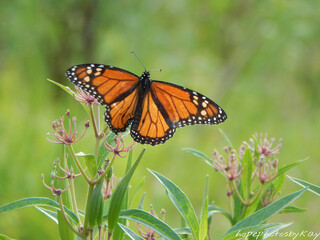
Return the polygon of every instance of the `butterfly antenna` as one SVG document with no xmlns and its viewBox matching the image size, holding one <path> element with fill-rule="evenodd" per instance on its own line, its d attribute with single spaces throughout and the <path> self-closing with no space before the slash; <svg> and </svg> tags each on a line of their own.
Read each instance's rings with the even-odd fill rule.
<svg viewBox="0 0 320 240">
<path fill-rule="evenodd" d="M 152 69 L 154 70 L 149 70 L 149 72 L 156 71 L 160 71 L 161 73 L 162 69 Z"/>
<path fill-rule="evenodd" d="M 135 55 L 135 56 L 141 64 L 145 70 L 146 71 L 147 71 L 144 65 L 140 59 L 139 58 L 134 51 L 131 51 L 131 53 Z"/>
</svg>

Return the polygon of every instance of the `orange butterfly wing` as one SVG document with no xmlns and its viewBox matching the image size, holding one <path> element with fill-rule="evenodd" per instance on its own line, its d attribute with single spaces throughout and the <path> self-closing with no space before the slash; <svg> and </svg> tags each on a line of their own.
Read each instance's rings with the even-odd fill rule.
<svg viewBox="0 0 320 240">
<path fill-rule="evenodd" d="M 73 83 L 89 93 L 98 100 L 101 104 L 106 106 L 105 119 L 112 131 L 116 133 L 125 131 L 133 119 L 138 99 L 138 93 L 137 86 L 139 82 L 139 77 L 131 72 L 118 68 L 106 65 L 96 64 L 82 64 L 69 68 L 66 72 L 67 76 Z"/>
<path fill-rule="evenodd" d="M 147 92 L 142 108 L 140 111 L 141 117 L 138 122 L 135 118 L 132 127 L 131 134 L 135 141 L 154 145 L 163 143 L 174 135 L 176 128 L 182 127 L 186 125 L 203 124 L 218 124 L 226 120 L 227 116 L 225 112 L 213 101 L 197 92 L 191 90 L 174 84 L 157 81 L 152 81 L 149 92 Z"/>
</svg>

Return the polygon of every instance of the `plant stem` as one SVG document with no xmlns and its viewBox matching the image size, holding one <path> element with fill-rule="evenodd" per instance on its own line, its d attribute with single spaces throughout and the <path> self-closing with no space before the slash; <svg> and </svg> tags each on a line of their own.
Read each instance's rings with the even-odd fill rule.
<svg viewBox="0 0 320 240">
<path fill-rule="evenodd" d="M 77 205 L 75 193 L 74 181 L 72 181 L 71 188 L 70 186 L 72 201 L 72 203 L 74 211 L 79 220 L 79 226 L 81 226 L 81 221 L 78 210 Z"/>
<path fill-rule="evenodd" d="M 95 119 L 93 105 L 90 105 L 90 114 L 94 130 L 95 136 L 97 138 L 101 137 L 99 135 L 99 125 L 98 127 Z M 98 117 L 99 119 L 99 116 Z"/>
<path fill-rule="evenodd" d="M 61 195 L 58 195 L 59 203 L 61 212 L 67 224 L 74 233 L 83 238 L 84 237 L 86 236 L 77 231 L 69 221 L 64 210 L 63 202 L 62 201 Z"/>
<path fill-rule="evenodd" d="M 90 204 L 88 204 L 94 188 L 94 185 L 93 184 L 89 184 L 88 187 L 89 187 L 88 189 L 86 201 L 86 206 L 85 215 L 83 229 L 83 234 L 86 235 L 87 235 L 88 231 L 88 211 L 89 207 L 87 206 Z"/>
<path fill-rule="evenodd" d="M 235 181 L 231 181 L 232 183 L 232 185 L 234 189 L 237 196 L 241 202 L 244 206 L 249 206 L 247 202 L 243 199 L 237 188 Z"/>
<path fill-rule="evenodd" d="M 91 180 L 89 178 L 85 173 L 76 155 L 75 154 L 74 150 L 71 144 L 68 145 L 73 158 L 75 163 L 76 163 L 77 166 L 82 175 L 89 184 L 91 185 L 93 184 Z"/>
<path fill-rule="evenodd" d="M 258 198 L 260 195 L 264 187 L 264 185 L 262 185 L 259 189 L 258 193 L 255 195 L 255 197 L 247 204 L 249 205 L 253 204 Z"/>
<path fill-rule="evenodd" d="M 100 181 L 104 179 L 105 175 L 106 176 L 114 162 L 115 158 L 115 156 L 114 154 L 110 162 L 107 167 L 107 168 L 100 177 L 92 182 L 92 184 L 96 184 L 100 182 Z"/>
<path fill-rule="evenodd" d="M 228 196 L 228 201 L 230 212 L 232 216 L 234 215 L 233 210 L 231 199 L 231 195 L 229 193 Z M 228 191 L 232 192 L 230 191 L 232 191 L 232 186 L 229 180 L 228 182 L 228 187 L 229 185 Z"/>
</svg>

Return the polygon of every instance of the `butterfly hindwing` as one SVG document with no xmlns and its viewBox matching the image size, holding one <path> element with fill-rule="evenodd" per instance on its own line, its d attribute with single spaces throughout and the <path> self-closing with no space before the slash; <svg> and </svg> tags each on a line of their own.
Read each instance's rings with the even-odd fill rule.
<svg viewBox="0 0 320 240">
<path fill-rule="evenodd" d="M 111 66 L 98 64 L 80 64 L 82 65 L 77 65 L 70 68 L 66 71 L 67 76 L 73 83 L 89 93 L 99 101 L 102 105 L 106 106 L 105 119 L 112 131 L 116 133 L 126 130 L 133 118 L 136 106 L 138 96 L 137 95 L 137 86 L 139 82 L 139 77 L 131 72 Z"/>
<path fill-rule="evenodd" d="M 135 141 L 144 144 L 156 145 L 157 144 L 163 143 L 173 136 L 175 129 L 172 125 L 168 124 L 166 117 L 159 110 L 151 91 L 148 91 L 146 94 L 142 104 L 142 106 L 138 106 L 137 113 L 132 125 L 131 130 L 131 135 Z"/>
</svg>

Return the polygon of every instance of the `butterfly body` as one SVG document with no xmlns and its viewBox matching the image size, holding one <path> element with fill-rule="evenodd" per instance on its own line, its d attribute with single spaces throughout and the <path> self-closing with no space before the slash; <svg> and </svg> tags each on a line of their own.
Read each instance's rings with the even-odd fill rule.
<svg viewBox="0 0 320 240">
<path fill-rule="evenodd" d="M 208 98 L 199 93 L 181 86 L 166 82 L 151 80 L 149 71 L 144 71 L 140 77 L 126 70 L 106 65 L 96 64 L 81 64 L 70 68 L 65 72 L 71 82 L 88 92 L 106 107 L 105 119 L 113 133 L 123 132 L 131 125 L 131 135 L 135 141 L 145 144 L 155 145 L 163 143 L 173 136 L 177 128 L 187 125 L 202 124 L 218 124 L 226 120 L 227 116 L 221 107 Z"/>
</svg>

